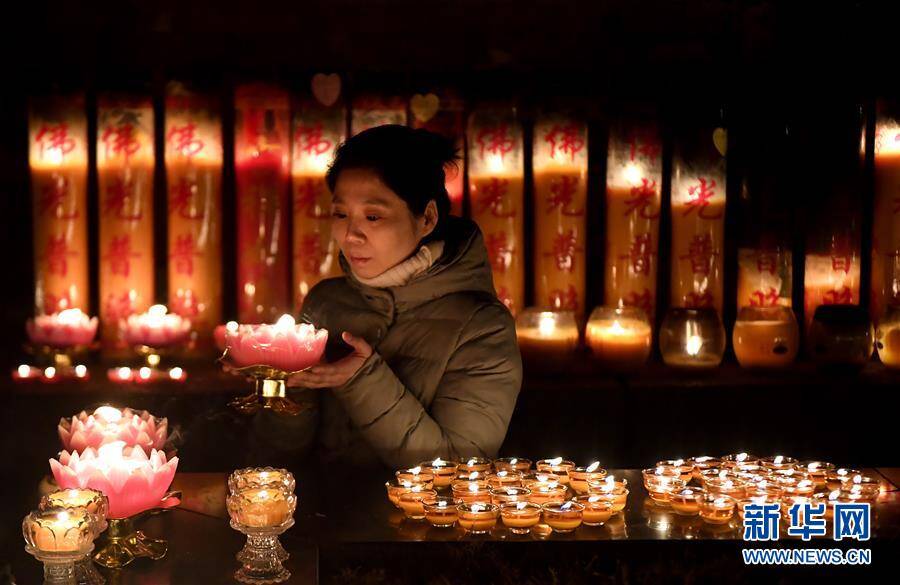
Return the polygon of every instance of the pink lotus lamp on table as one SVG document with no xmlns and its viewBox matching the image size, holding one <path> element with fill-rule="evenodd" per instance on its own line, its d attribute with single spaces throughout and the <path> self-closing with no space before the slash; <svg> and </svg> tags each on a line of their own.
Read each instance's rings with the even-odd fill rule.
<svg viewBox="0 0 900 585">
<path fill-rule="evenodd" d="M 178 457 L 167 459 L 163 452 L 152 448 L 148 454 L 140 447 L 127 447 L 124 441 L 113 441 L 96 448 L 88 447 L 82 452 L 61 451 L 58 460 L 50 459 L 51 470 L 59 486 L 64 489 L 89 488 L 102 492 L 109 500 L 107 543 L 93 558 L 104 567 L 115 568 L 125 566 L 139 556 L 158 560 L 166 554 L 168 545 L 165 541 L 147 538 L 142 532 L 135 529 L 134 522 L 144 517 L 177 506 L 180 502 L 180 494 L 167 491 L 175 475 Z"/>
<path fill-rule="evenodd" d="M 318 364 L 324 352 L 329 332 L 306 323 L 297 324 L 291 315 L 284 315 L 275 324 L 241 325 L 225 329 L 225 352 L 220 360 L 234 373 L 246 376 L 254 381 L 255 393 L 232 401 L 231 405 L 239 411 L 250 414 L 262 407 L 288 414 L 297 414 L 305 408 L 287 397 L 285 381 L 292 375 Z"/>
<path fill-rule="evenodd" d="M 27 321 L 26 330 L 29 340 L 25 350 L 36 358 L 37 364 L 22 364 L 13 373 L 13 379 L 20 381 L 38 380 L 46 382 L 52 382 L 62 379 L 73 379 L 80 380 L 89 378 L 86 365 L 75 363 L 79 358 L 84 356 L 92 347 L 99 323 L 96 317 L 90 317 L 77 308 L 64 310 L 53 314 L 39 315 Z"/>
<path fill-rule="evenodd" d="M 134 348 L 143 363 L 140 367 L 134 368 L 119 366 L 108 370 L 108 376 L 111 381 L 120 383 L 129 382 L 143 383 L 161 380 L 183 382 L 187 375 L 182 367 L 161 368 L 160 364 L 164 355 L 185 344 L 189 339 L 191 331 L 191 322 L 180 315 L 168 312 L 167 307 L 163 305 L 153 305 L 144 313 L 131 315 L 120 321 L 120 335 L 123 341 Z"/>
</svg>

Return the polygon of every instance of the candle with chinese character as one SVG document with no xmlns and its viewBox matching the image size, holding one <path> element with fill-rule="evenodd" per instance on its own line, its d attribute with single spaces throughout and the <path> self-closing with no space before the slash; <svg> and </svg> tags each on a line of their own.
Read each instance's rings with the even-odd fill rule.
<svg viewBox="0 0 900 585">
<path fill-rule="evenodd" d="M 235 170 L 237 182 L 238 280 L 238 320 L 243 323 L 259 323 L 273 320 L 290 309 L 289 291 L 290 245 L 288 240 L 290 175 L 290 124 L 288 92 L 276 87 L 255 84 L 237 87 L 235 98 Z"/>
<path fill-rule="evenodd" d="M 460 153 L 464 151 L 464 101 L 455 93 L 449 90 L 424 95 L 416 94 L 410 99 L 410 123 L 413 128 L 423 128 L 442 135 L 452 140 Z M 458 216 L 463 215 L 463 197 L 465 158 L 445 168 L 445 184 L 451 203 L 451 214 Z"/>
<path fill-rule="evenodd" d="M 900 232 L 900 160 L 900 124 L 888 104 L 880 103 L 876 125 L 874 151 L 875 169 L 875 197 L 872 234 L 872 261 L 870 314 L 873 320 L 879 320 L 890 305 L 900 302 Z"/>
<path fill-rule="evenodd" d="M 586 228 L 587 170 L 587 125 L 574 117 L 559 115 L 543 115 L 535 123 L 533 149 L 535 241 L 534 251 L 535 293 L 536 305 L 552 309 L 573 311 L 579 319 L 584 312 Z"/>
<path fill-rule="evenodd" d="M 828 248 L 831 252 L 806 254 L 804 292 L 804 309 L 807 325 L 811 324 L 816 308 L 822 305 L 855 305 L 859 303 L 860 259 L 858 244 L 853 243 L 848 235 L 837 235 L 832 237 Z"/>
<path fill-rule="evenodd" d="M 299 310 L 310 289 L 322 279 L 342 275 L 338 258 L 339 250 L 330 233 L 331 215 L 331 193 L 325 181 L 325 174 L 336 149 L 346 136 L 346 120 L 345 111 L 341 103 L 327 107 L 313 101 L 303 101 L 294 109 L 292 163 L 293 221 L 293 295 L 295 309 Z"/>
<path fill-rule="evenodd" d="M 493 272 L 494 285 L 498 297 L 514 315 L 524 307 L 524 219 L 522 134 L 514 108 L 476 110 L 470 117 L 467 132 L 471 216 L 481 228 Z"/>
<path fill-rule="evenodd" d="M 402 96 L 384 96 L 365 94 L 356 97 L 352 103 L 351 135 L 355 135 L 367 129 L 386 124 L 407 125 L 407 102 Z"/>
<path fill-rule="evenodd" d="M 172 312 L 190 320 L 195 351 L 208 353 L 213 347 L 212 331 L 222 318 L 221 214 L 222 144 L 221 120 L 217 103 L 211 98 L 188 91 L 181 84 L 173 83 L 168 88 L 166 99 L 165 138 L 165 154 L 168 200 L 168 303 Z"/>
<path fill-rule="evenodd" d="M 587 344 L 595 358 L 606 368 L 616 371 L 627 371 L 637 369 L 645 363 L 650 354 L 652 341 L 652 329 L 646 314 L 642 309 L 635 307 L 597 307 L 591 314 L 587 324 L 585 336 Z"/>
<path fill-rule="evenodd" d="M 673 163 L 671 219 L 672 223 L 671 274 L 671 305 L 678 307 L 715 308 L 721 315 L 723 286 L 724 223 L 726 196 L 726 175 L 724 149 L 724 129 L 718 128 L 705 136 L 677 140 Z"/>
<path fill-rule="evenodd" d="M 781 306 L 790 307 L 792 303 L 792 255 L 790 250 L 775 241 L 773 237 L 763 237 L 758 247 L 741 247 L 738 251 L 738 271 L 737 300 L 739 308 L 744 306 L 763 307 Z"/>
<path fill-rule="evenodd" d="M 652 320 L 655 313 L 657 260 L 661 188 L 661 144 L 654 126 L 646 125 L 642 127 L 617 127 L 610 130 L 607 166 L 606 197 L 607 208 L 606 221 L 605 304 L 613 306 L 635 306 L 644 310 Z"/>
<path fill-rule="evenodd" d="M 99 198 L 100 308 L 101 338 L 105 352 L 121 353 L 125 346 L 118 338 L 120 320 L 133 313 L 145 311 L 152 302 L 154 291 L 153 187 L 155 161 L 153 108 L 149 98 L 132 98 L 113 96 L 102 96 L 99 101 L 97 141 L 97 163 Z"/>
<path fill-rule="evenodd" d="M 35 291 L 35 315 L 48 314 L 75 308 L 87 311 L 89 298 L 87 223 L 87 123 L 83 96 L 71 96 L 67 98 L 46 98 L 32 100 L 29 110 L 29 161 L 33 206 L 33 228 Z"/>
</svg>

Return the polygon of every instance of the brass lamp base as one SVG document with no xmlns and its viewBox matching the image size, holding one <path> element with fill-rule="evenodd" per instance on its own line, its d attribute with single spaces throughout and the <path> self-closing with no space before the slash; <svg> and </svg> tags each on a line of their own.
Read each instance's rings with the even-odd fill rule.
<svg viewBox="0 0 900 585">
<path fill-rule="evenodd" d="M 142 531 L 136 530 L 132 517 L 122 519 L 108 519 L 109 527 L 107 533 L 107 543 L 93 556 L 96 563 L 108 568 L 120 568 L 129 564 L 137 558 L 149 558 L 153 560 L 158 560 L 164 557 L 169 547 L 165 540 L 147 538 Z"/>
<path fill-rule="evenodd" d="M 228 404 L 240 413 L 249 415 L 257 412 L 260 408 L 269 409 L 277 413 L 294 416 L 306 411 L 308 407 L 289 398 L 286 392 L 286 381 L 290 376 L 300 372 L 289 372 L 265 365 L 253 365 L 239 368 L 227 367 L 232 373 L 245 376 L 253 380 L 254 384 L 254 393 L 233 400 Z M 220 360 L 227 364 L 227 350 Z"/>
</svg>

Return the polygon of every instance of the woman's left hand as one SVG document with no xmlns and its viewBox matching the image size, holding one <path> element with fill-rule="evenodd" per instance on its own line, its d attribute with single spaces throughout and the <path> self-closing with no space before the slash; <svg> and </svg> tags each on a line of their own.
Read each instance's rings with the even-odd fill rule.
<svg viewBox="0 0 900 585">
<path fill-rule="evenodd" d="M 338 387 L 346 383 L 358 370 L 362 365 L 373 353 L 373 349 L 363 338 L 354 336 L 347 332 L 343 332 L 342 339 L 353 348 L 353 352 L 336 362 L 314 366 L 308 370 L 295 374 L 287 380 L 287 386 L 292 387 L 321 388 Z"/>
</svg>

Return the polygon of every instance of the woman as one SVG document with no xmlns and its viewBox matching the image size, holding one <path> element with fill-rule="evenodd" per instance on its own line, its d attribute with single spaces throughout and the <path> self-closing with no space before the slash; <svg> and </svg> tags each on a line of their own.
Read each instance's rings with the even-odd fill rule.
<svg viewBox="0 0 900 585">
<path fill-rule="evenodd" d="M 495 455 L 503 441 L 521 383 L 522 372 L 513 319 L 504 305 L 497 300 L 483 238 L 475 222 L 450 216 L 444 169 L 458 158 L 450 142 L 434 133 L 388 124 L 362 132 L 340 146 L 326 178 L 333 195 L 332 236 L 341 249 L 340 262 L 346 276 L 322 281 L 311 289 L 303 305 L 302 318 L 330 331 L 330 340 L 344 347 L 343 357 L 294 376 L 288 386 L 327 390 L 321 396 L 320 440 L 326 456 L 364 464 L 379 460 L 395 469 L 439 456 L 446 458 Z"/>
</svg>

